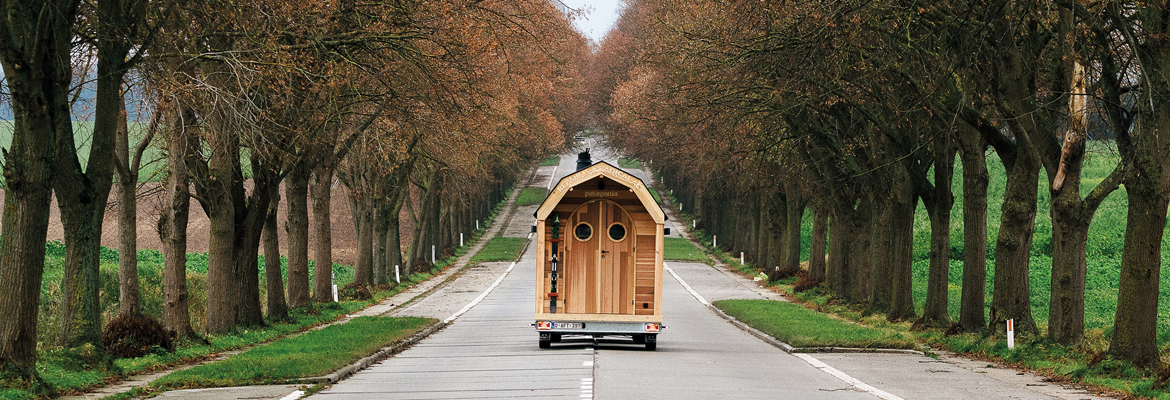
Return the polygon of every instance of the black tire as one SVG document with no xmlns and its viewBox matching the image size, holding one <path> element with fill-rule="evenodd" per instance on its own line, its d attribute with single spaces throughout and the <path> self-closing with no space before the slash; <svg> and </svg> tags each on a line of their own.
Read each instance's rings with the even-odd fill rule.
<svg viewBox="0 0 1170 400">
<path fill-rule="evenodd" d="M 654 351 L 656 348 L 656 342 L 646 342 L 645 345 L 646 350 L 650 351 Z"/>
<path fill-rule="evenodd" d="M 551 333 L 551 341 L 554 342 L 561 342 L 562 340 L 562 334 L 557 333 L 553 333 L 552 335 Z"/>
<path fill-rule="evenodd" d="M 551 347 L 551 341 L 546 341 L 543 340 L 539 341 L 539 348 L 543 349 L 547 349 Z"/>
<path fill-rule="evenodd" d="M 633 343 L 636 344 L 645 344 L 646 342 L 646 338 L 644 334 L 634 334 L 633 336 L 632 334 Z"/>
</svg>

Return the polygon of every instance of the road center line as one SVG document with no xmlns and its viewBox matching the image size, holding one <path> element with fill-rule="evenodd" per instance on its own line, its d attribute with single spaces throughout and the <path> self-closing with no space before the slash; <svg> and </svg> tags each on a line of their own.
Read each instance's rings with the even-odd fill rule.
<svg viewBox="0 0 1170 400">
<path fill-rule="evenodd" d="M 460 310 L 443 321 L 444 325 L 451 322 L 469 310 L 480 302 L 493 290 L 497 287 L 508 274 L 512 271 L 516 264 L 516 262 L 512 262 L 506 270 L 494 283 L 471 302 Z"/>
<path fill-rule="evenodd" d="M 791 353 L 795 356 L 800 358 L 816 368 L 847 383 L 860 390 L 874 395 L 882 399 L 889 400 L 902 400 L 901 398 L 871 386 L 838 370 L 807 354 L 795 353 Z M 683 287 L 688 292 L 701 303 L 709 307 L 713 307 L 708 301 L 691 287 L 675 272 L 670 268 L 664 264 L 664 269 L 672 275 Z"/>
</svg>

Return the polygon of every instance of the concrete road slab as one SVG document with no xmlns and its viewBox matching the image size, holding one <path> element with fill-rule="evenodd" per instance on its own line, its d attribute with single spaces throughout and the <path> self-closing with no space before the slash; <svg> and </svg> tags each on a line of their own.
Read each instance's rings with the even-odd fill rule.
<svg viewBox="0 0 1170 400">
<path fill-rule="evenodd" d="M 940 398 L 957 399 L 1051 399 L 1055 398 L 1071 400 L 1098 399 L 1096 395 L 1080 389 L 1044 381 L 1036 376 L 979 362 L 953 357 L 932 358 L 921 355 L 905 354 L 815 354 L 814 357 L 850 375 L 905 399 L 936 399 Z"/>
<path fill-rule="evenodd" d="M 762 287 L 754 281 L 732 271 L 702 263 L 666 261 L 666 265 L 684 278 L 689 285 L 711 302 L 728 299 L 764 299 L 782 301 L 787 301 L 783 296 L 767 288 Z"/>
<path fill-rule="evenodd" d="M 274 385 L 270 386 L 254 386 L 219 388 L 177 390 L 164 392 L 155 398 L 195 400 L 241 400 L 252 399 L 259 400 L 284 398 L 299 390 L 302 386 L 294 385 Z"/>
<path fill-rule="evenodd" d="M 417 345 L 315 395 L 323 399 L 376 398 L 411 399 L 442 398 L 446 399 L 523 397 L 580 399 L 582 380 L 588 379 L 591 387 L 593 355 L 591 348 L 583 345 L 543 352 L 537 346 L 537 333 L 529 325 L 532 321 L 535 261 L 523 258 L 494 291 L 481 302 L 445 328 Z"/>
<path fill-rule="evenodd" d="M 849 385 L 814 368 L 805 362 L 732 326 L 686 292 L 678 282 L 669 276 L 664 279 L 664 322 L 669 328 L 659 335 L 657 351 L 640 351 L 620 350 L 599 346 L 597 351 L 595 399 L 662 398 L 720 398 L 753 399 L 795 398 L 806 399 L 873 399 L 872 395 L 853 390 Z M 742 289 L 746 297 L 754 294 L 749 290 Z M 739 286 L 729 282 L 729 287 Z"/>
</svg>

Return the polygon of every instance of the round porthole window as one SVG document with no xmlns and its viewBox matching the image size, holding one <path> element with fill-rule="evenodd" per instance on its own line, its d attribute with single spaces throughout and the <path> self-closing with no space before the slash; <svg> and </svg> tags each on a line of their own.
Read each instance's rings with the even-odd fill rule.
<svg viewBox="0 0 1170 400">
<path fill-rule="evenodd" d="M 620 242 L 624 240 L 627 236 L 626 227 L 620 223 L 613 223 L 608 229 L 608 233 L 609 239 L 615 242 Z"/>
<path fill-rule="evenodd" d="M 576 239 L 583 242 L 591 239 L 593 234 L 593 229 L 588 223 L 582 222 L 577 225 L 574 229 L 574 235 Z"/>
</svg>

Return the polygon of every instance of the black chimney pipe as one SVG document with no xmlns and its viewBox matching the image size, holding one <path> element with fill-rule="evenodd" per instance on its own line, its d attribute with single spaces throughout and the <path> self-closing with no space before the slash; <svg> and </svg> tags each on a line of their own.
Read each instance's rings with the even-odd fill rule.
<svg viewBox="0 0 1170 400">
<path fill-rule="evenodd" d="M 577 161 L 576 171 L 579 171 L 589 167 L 593 164 L 590 155 L 588 148 L 583 152 L 579 153 L 579 157 Z"/>
</svg>

